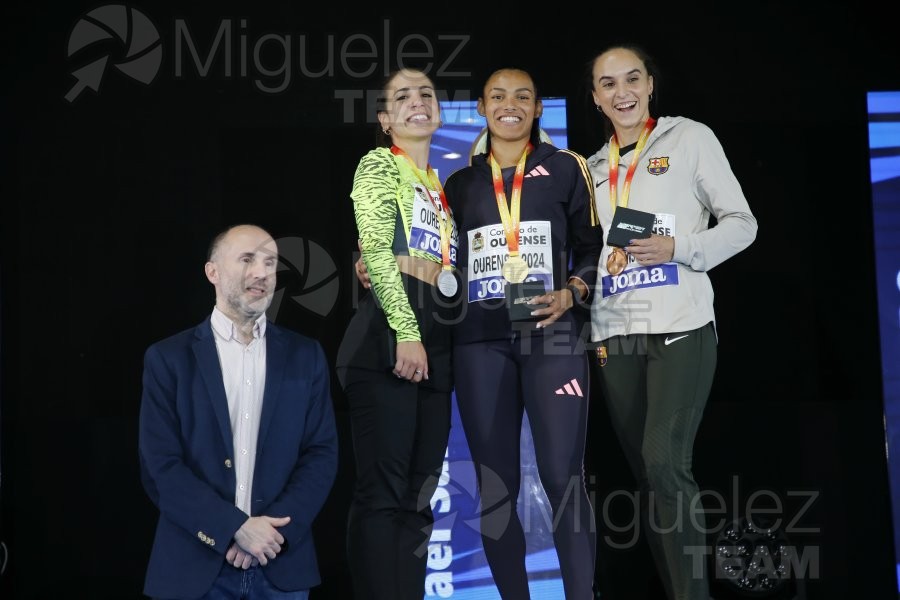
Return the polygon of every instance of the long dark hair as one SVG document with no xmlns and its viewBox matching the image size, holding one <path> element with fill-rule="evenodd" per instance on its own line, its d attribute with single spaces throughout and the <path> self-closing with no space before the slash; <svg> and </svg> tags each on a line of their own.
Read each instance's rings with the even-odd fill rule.
<svg viewBox="0 0 900 600">
<path fill-rule="evenodd" d="M 608 117 L 594 105 L 592 93 L 594 89 L 593 72 L 594 66 L 598 58 L 609 51 L 616 49 L 628 50 L 635 54 L 642 63 L 646 70 L 648 76 L 653 78 L 653 92 L 649 102 L 649 107 L 650 116 L 658 116 L 658 109 L 660 94 L 660 81 L 661 77 L 656 62 L 648 52 L 640 46 L 632 43 L 624 43 L 609 46 L 598 53 L 585 65 L 583 81 L 586 104 L 590 113 L 600 117 L 603 124 L 604 138 L 603 143 L 609 140 L 615 132 L 614 126 Z"/>
<path fill-rule="evenodd" d="M 535 104 L 542 101 L 541 94 L 534 76 L 527 70 L 517 67 L 505 67 L 496 69 L 483 79 L 484 83 L 479 94 L 479 98 L 484 102 L 484 88 L 493 76 L 503 71 L 516 71 L 524 74 L 530 78 L 534 88 L 535 99 Z M 530 142 L 535 146 L 541 143 L 540 133 L 541 129 L 540 122 L 540 117 L 535 116 L 530 132 Z M 490 154 L 491 144 L 491 136 L 489 127 L 488 126 L 486 138 L 486 154 Z"/>
</svg>

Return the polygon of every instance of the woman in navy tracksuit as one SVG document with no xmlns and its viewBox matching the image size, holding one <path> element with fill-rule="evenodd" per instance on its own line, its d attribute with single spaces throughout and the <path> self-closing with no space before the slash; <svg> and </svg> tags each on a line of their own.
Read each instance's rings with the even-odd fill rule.
<svg viewBox="0 0 900 600">
<path fill-rule="evenodd" d="M 585 488 L 583 466 L 589 394 L 587 357 L 580 337 L 582 323 L 570 309 L 586 300 L 594 286 L 603 240 L 594 209 L 590 176 L 583 157 L 539 141 L 541 102 L 529 73 L 505 68 L 489 77 L 478 106 L 489 127 L 488 152 L 473 157 L 472 165 L 450 175 L 445 187 L 461 232 L 459 262 L 463 297 L 462 318 L 453 331 L 454 380 L 459 410 L 478 479 L 482 505 L 481 534 L 488 561 L 501 597 L 518 600 L 529 598 L 525 559 L 525 537 L 515 509 L 520 486 L 520 434 L 524 411 L 528 412 L 539 474 L 553 511 L 554 537 L 567 599 L 592 599 L 595 540 L 592 511 Z M 533 301 L 548 306 L 536 310 L 533 321 L 511 321 L 505 304 L 502 266 L 516 241 L 528 268 L 528 279 L 543 281 L 547 291 Z M 516 195 L 521 208 L 516 220 Z"/>
</svg>

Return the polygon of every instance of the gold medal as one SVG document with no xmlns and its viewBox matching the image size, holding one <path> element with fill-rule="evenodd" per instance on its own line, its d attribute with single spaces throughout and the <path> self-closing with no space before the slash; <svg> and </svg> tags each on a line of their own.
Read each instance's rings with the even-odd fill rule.
<svg viewBox="0 0 900 600">
<path fill-rule="evenodd" d="M 609 274 L 615 276 L 620 274 L 624 269 L 628 262 L 628 256 L 624 249 L 617 247 L 613 247 L 607 258 L 606 268 Z"/>
<path fill-rule="evenodd" d="M 503 265 L 501 271 L 504 278 L 511 283 L 520 283 L 524 281 L 528 273 L 528 264 L 519 256 L 510 256 Z"/>
<path fill-rule="evenodd" d="M 527 276 L 529 268 L 527 264 L 519 255 L 520 213 L 521 196 L 525 170 L 526 158 L 533 148 L 529 141 L 517 163 L 512 185 L 512 198 L 508 207 L 504 190 L 501 167 L 490 153 L 489 157 L 492 173 L 492 178 L 498 209 L 507 243 L 507 248 L 510 254 L 502 267 L 501 272 L 505 280 L 513 285 L 523 282 Z"/>
</svg>

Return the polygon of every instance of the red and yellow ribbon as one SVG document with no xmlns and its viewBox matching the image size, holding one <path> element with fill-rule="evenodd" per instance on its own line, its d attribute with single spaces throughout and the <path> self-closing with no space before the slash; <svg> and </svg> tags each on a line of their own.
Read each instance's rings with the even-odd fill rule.
<svg viewBox="0 0 900 600">
<path fill-rule="evenodd" d="M 609 160 L 609 179 L 610 203 L 614 214 L 617 205 L 627 207 L 629 197 L 631 182 L 641 153 L 646 144 L 648 137 L 655 125 L 656 121 L 652 117 L 647 120 L 638 140 L 632 160 L 626 174 L 625 181 L 620 202 L 617 202 L 617 184 L 619 161 L 619 147 L 617 137 L 614 133 L 610 141 Z"/>
<path fill-rule="evenodd" d="M 451 271 L 450 242 L 452 225 L 450 219 L 452 215 L 441 183 L 430 164 L 426 165 L 427 182 L 421 178 L 420 170 L 410 156 L 402 149 L 395 145 L 391 147 L 391 152 L 406 159 L 418 179 L 427 190 L 434 191 L 438 193 L 443 210 L 439 210 L 430 193 L 428 194 L 429 200 L 440 218 L 440 235 L 442 262 L 443 270 Z"/>
<path fill-rule="evenodd" d="M 521 195 L 527 155 L 533 150 L 533 146 L 529 141 L 517 164 L 513 180 L 511 193 L 511 200 L 508 207 L 504 187 L 501 169 L 492 153 L 488 156 L 492 172 L 493 184 L 501 220 L 506 238 L 510 258 L 519 255 L 519 240 Z"/>
</svg>

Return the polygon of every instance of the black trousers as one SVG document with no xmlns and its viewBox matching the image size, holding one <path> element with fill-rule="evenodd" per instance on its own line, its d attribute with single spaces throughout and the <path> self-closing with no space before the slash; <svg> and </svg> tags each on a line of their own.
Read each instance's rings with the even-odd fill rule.
<svg viewBox="0 0 900 600">
<path fill-rule="evenodd" d="M 525 562 L 526 548 L 524 531 L 516 509 L 521 481 L 520 458 L 520 437 L 524 410 L 528 413 L 539 476 L 553 512 L 553 534 L 566 595 L 568 600 L 588 600 L 592 598 L 595 546 L 594 516 L 585 486 L 583 463 L 589 402 L 588 364 L 583 346 L 574 333 L 548 333 L 541 336 L 518 335 L 508 340 L 455 345 L 453 354 L 458 407 L 475 469 L 481 500 L 481 533 L 484 550 L 495 582 L 502 597 L 509 600 L 526 600 L 530 597 Z"/>
<path fill-rule="evenodd" d="M 449 392 L 431 390 L 395 377 L 372 372 L 359 372 L 345 390 L 349 403 L 357 477 L 348 523 L 348 551 L 356 599 L 421 600 L 424 590 L 428 541 L 434 521 L 430 501 L 436 489 L 446 451 L 449 432 L 451 401 Z"/>
<path fill-rule="evenodd" d="M 640 488 L 641 523 L 645 531 L 657 568 L 670 600 L 706 600 L 709 596 L 706 562 L 708 550 L 703 515 L 698 503 L 699 490 L 692 473 L 693 445 L 712 384 L 717 358 L 715 331 L 711 323 L 696 330 L 663 334 L 617 336 L 604 341 L 608 356 L 607 363 L 599 369 L 601 389 L 611 417 L 611 421 Z"/>
<path fill-rule="evenodd" d="M 450 335 L 455 308 L 440 297 L 434 287 L 405 275 L 403 281 L 410 304 L 416 315 L 429 363 L 430 379 L 417 384 L 398 378 L 389 371 L 394 359 L 390 343 L 394 335 L 373 295 L 364 297 L 346 332 L 338 353 L 337 371 L 348 402 L 356 468 L 356 481 L 348 519 L 347 544 L 355 597 L 360 600 L 422 600 L 424 593 L 428 542 L 434 522 L 430 501 L 436 489 L 447 447 L 451 415 L 451 348 Z"/>
</svg>

